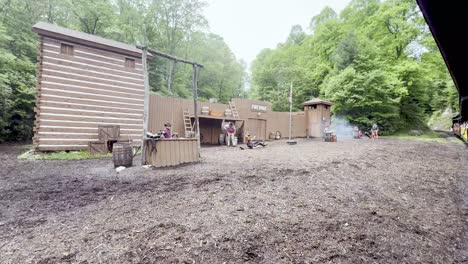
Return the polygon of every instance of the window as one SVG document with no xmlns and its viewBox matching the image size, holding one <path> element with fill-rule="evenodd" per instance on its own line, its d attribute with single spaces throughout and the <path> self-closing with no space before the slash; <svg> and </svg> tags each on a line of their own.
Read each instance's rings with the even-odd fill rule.
<svg viewBox="0 0 468 264">
<path fill-rule="evenodd" d="M 61 46 L 61 54 L 70 55 L 68 56 L 73 56 L 74 52 L 73 51 L 73 46 L 71 45 L 62 43 Z"/>
<path fill-rule="evenodd" d="M 126 58 L 125 61 L 125 67 L 130 68 L 135 68 L 135 60 L 133 59 Z"/>
</svg>

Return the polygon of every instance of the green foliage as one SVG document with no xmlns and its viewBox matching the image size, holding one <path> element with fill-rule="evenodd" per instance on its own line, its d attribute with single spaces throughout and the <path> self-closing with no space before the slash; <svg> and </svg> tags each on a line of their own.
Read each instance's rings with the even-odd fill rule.
<svg viewBox="0 0 468 264">
<path fill-rule="evenodd" d="M 311 30 L 315 30 L 317 27 L 321 26 L 331 20 L 334 20 L 338 18 L 338 16 L 335 11 L 331 8 L 327 6 L 328 7 L 325 7 L 319 15 L 317 15 L 312 18 L 309 26 Z"/>
<path fill-rule="evenodd" d="M 91 155 L 88 151 L 72 151 L 68 152 L 64 151 L 57 152 L 43 153 L 36 153 L 32 151 L 28 151 L 18 156 L 18 159 L 23 160 L 77 160 L 92 159 L 96 159 L 107 158 L 112 157 L 112 153 L 103 153 Z"/>
<path fill-rule="evenodd" d="M 35 79 L 35 64 L 21 54 L 16 55 L 11 52 L 8 48 L 13 38 L 7 32 L 0 21 L 0 141 L 23 140 L 28 139 L 32 137 L 32 127 L 34 115 L 33 110 Z"/>
<path fill-rule="evenodd" d="M 345 117 L 352 123 L 366 130 L 376 121 L 384 134 L 409 131 L 413 129 L 428 130 L 427 122 L 434 111 L 443 111 L 447 106 L 455 112 L 458 106 L 457 92 L 435 43 L 414 1 L 406 0 L 379 1 L 375 0 L 352 0 L 339 16 L 328 6 L 318 15 L 312 18 L 310 26 L 312 33 L 301 37 L 301 41 L 291 41 L 296 34 L 291 34 L 286 42 L 275 49 L 263 50 L 252 64 L 252 82 L 251 97 L 272 102 L 274 110 L 286 110 L 288 106 L 287 96 L 290 82 L 294 82 L 294 109 L 301 109 L 303 102 L 319 96 L 332 101 L 335 105 L 332 109 L 333 113 Z"/>
<path fill-rule="evenodd" d="M 225 103 L 233 97 L 245 96 L 244 85 L 247 79 L 245 62 L 238 61 L 223 39 L 219 36 L 208 32 L 207 22 L 202 12 L 207 3 L 201 0 L 97 0 L 93 1 L 83 0 L 0 0 L 0 141 L 23 140 L 31 140 L 34 117 L 35 73 L 38 42 L 36 34 L 30 30 L 36 22 L 43 21 L 127 43 L 144 45 L 183 58 L 197 61 L 206 67 L 200 71 L 199 85 L 201 99 L 214 97 Z M 192 97 L 192 68 L 182 64 L 175 64 L 170 61 L 155 57 L 150 64 L 150 84 L 152 91 L 157 94 L 184 97 Z"/>
</svg>

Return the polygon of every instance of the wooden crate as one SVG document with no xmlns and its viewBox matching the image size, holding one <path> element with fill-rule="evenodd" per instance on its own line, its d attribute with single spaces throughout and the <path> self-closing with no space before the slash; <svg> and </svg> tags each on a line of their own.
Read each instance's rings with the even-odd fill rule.
<svg viewBox="0 0 468 264">
<path fill-rule="evenodd" d="M 108 153 L 108 146 L 107 141 L 91 141 L 93 142 L 88 142 L 88 152 L 93 155 L 96 154 L 104 153 Z"/>
<path fill-rule="evenodd" d="M 100 141 L 107 140 L 118 140 L 120 136 L 120 126 L 118 125 L 98 125 L 98 137 Z"/>
</svg>

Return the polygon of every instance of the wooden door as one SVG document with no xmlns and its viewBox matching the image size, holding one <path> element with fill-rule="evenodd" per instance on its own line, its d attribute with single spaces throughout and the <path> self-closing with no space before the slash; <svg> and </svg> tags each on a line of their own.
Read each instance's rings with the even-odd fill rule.
<svg viewBox="0 0 468 264">
<path fill-rule="evenodd" d="M 266 140 L 266 120 L 262 119 L 257 119 L 249 118 L 248 120 L 248 124 L 247 131 L 251 134 L 249 135 L 255 136 L 257 140 Z"/>
</svg>

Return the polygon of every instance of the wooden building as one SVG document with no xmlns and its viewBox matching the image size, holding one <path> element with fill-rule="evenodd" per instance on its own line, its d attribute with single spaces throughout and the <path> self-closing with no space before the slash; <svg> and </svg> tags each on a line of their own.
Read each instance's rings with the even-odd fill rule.
<svg viewBox="0 0 468 264">
<path fill-rule="evenodd" d="M 144 93 L 143 74 L 141 56 L 142 51 L 134 46 L 60 27 L 42 21 L 33 26 L 33 31 L 39 35 L 39 42 L 36 107 L 35 135 L 33 139 L 36 150 L 42 151 L 86 149 L 88 141 L 98 141 L 97 124 L 109 124 L 120 125 L 122 137 L 141 141 L 143 129 Z"/>
<path fill-rule="evenodd" d="M 234 104 L 239 114 L 238 118 L 222 116 L 217 116 L 205 115 L 199 112 L 200 124 L 200 128 L 203 144 L 218 144 L 219 135 L 221 134 L 221 124 L 222 120 L 236 122 L 236 127 L 240 128 L 238 136 L 241 142 L 242 138 L 247 134 L 251 134 L 260 140 L 266 140 L 270 139 L 270 134 L 275 134 L 279 132 L 283 138 L 287 138 L 289 130 L 289 112 L 273 112 L 271 103 L 249 99 L 233 98 L 230 105 L 226 104 L 203 102 L 199 102 L 197 107 L 201 112 L 202 107 L 206 107 L 212 111 L 220 113 L 224 113 L 226 109 L 230 109 Z M 191 116 L 193 116 L 193 101 L 187 99 L 167 97 L 152 95 L 150 99 L 149 124 L 149 131 L 155 133 L 164 129 L 164 124 L 168 122 L 172 124 L 173 131 L 182 136 L 184 130 L 183 111 L 185 109 L 189 111 Z M 307 106 L 304 112 L 296 112 L 292 113 L 292 137 L 304 137 L 308 136 L 307 131 L 311 130 L 320 132 L 322 130 L 322 119 L 325 118 L 325 124 L 330 125 L 330 107 L 331 103 L 318 99 L 322 103 L 317 105 L 316 112 L 312 105 L 310 111 Z M 322 133 L 309 133 L 309 136 L 316 137 L 323 137 Z"/>
<path fill-rule="evenodd" d="M 119 125 L 121 137 L 141 142 L 143 131 L 144 93 L 144 79 L 142 61 L 142 50 L 130 45 L 56 26 L 48 23 L 40 22 L 33 26 L 33 31 L 39 35 L 38 69 L 37 82 L 35 134 L 33 140 L 36 151 L 74 150 L 86 149 L 90 141 L 98 141 L 98 125 Z M 271 134 L 279 133 L 284 138 L 288 136 L 289 126 L 289 112 L 274 112 L 270 103 L 254 100 L 237 98 L 226 104 L 198 102 L 200 129 L 203 144 L 217 144 L 220 138 L 222 121 L 231 121 L 236 123 L 240 143 L 247 133 L 261 140 L 269 139 Z M 184 118 L 191 119 L 194 122 L 193 100 L 157 96 L 151 95 L 149 105 L 149 114 L 148 131 L 155 133 L 163 129 L 164 123 L 171 122 L 174 130 L 183 138 L 186 130 Z M 329 124 L 330 108 L 331 103 L 320 100 L 320 103 L 305 105 L 305 112 L 292 113 L 292 137 L 322 136 L 323 124 Z M 226 110 L 237 113 L 230 116 L 225 114 Z M 317 107 L 321 112 L 315 111 L 309 107 Z M 201 112 L 202 109 L 208 109 L 208 113 Z M 183 117 L 185 112 L 190 116 Z"/>
<path fill-rule="evenodd" d="M 194 123 L 194 104 L 193 100 L 171 97 L 166 97 L 151 95 L 150 97 L 149 114 L 148 131 L 155 133 L 162 131 L 165 123 L 172 123 L 172 130 L 182 136 L 184 135 L 184 123 L 183 114 L 184 110 L 188 111 L 192 119 L 192 123 Z M 237 126 L 242 126 L 238 123 L 244 121 L 243 119 L 230 117 L 207 115 L 201 114 L 201 108 L 206 107 L 212 111 L 219 113 L 224 113 L 224 111 L 230 107 L 226 104 L 203 102 L 198 102 L 197 107 L 199 110 L 201 141 L 202 144 L 218 144 L 219 136 L 221 132 L 221 123 L 223 120 L 227 121 L 238 122 Z"/>
<path fill-rule="evenodd" d="M 304 103 L 303 102 L 307 126 L 306 128 L 308 137 L 323 137 L 325 128 L 330 126 L 331 120 L 331 109 L 332 103 L 318 98 L 313 99 Z"/>
</svg>

